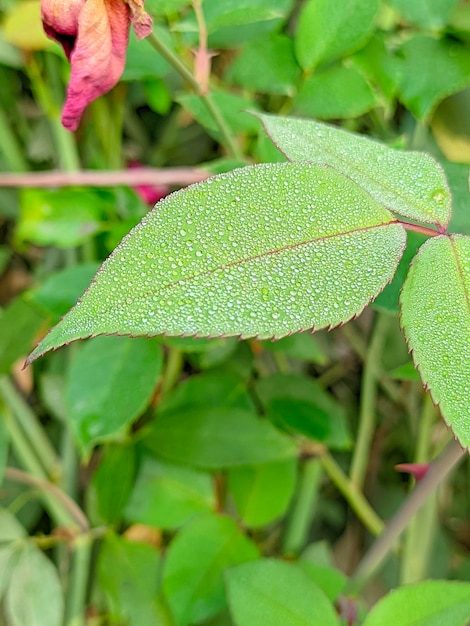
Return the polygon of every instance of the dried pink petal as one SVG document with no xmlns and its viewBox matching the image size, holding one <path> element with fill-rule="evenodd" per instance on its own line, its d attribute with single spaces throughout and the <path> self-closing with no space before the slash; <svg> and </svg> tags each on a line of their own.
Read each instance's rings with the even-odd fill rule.
<svg viewBox="0 0 470 626">
<path fill-rule="evenodd" d="M 430 463 L 403 463 L 395 466 L 395 469 L 400 472 L 412 474 L 415 477 L 416 481 L 422 480 L 425 476 L 430 466 Z"/>
</svg>

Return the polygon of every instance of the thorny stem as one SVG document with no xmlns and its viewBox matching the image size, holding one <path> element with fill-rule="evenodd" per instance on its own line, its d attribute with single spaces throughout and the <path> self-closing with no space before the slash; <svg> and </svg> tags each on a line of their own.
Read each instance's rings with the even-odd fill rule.
<svg viewBox="0 0 470 626">
<path fill-rule="evenodd" d="M 373 544 L 360 563 L 350 581 L 347 589 L 348 593 L 357 593 L 378 569 L 389 555 L 401 534 L 429 496 L 435 492 L 440 484 L 447 478 L 454 467 L 463 460 L 467 453 L 455 441 L 451 441 L 437 459 L 433 461 L 425 477 L 420 481 L 389 523 L 384 531 Z"/>
<path fill-rule="evenodd" d="M 153 32 L 146 38 L 155 49 L 180 75 L 192 88 L 205 104 L 217 125 L 224 140 L 227 148 L 233 157 L 238 160 L 243 160 L 244 156 L 223 117 L 213 100 L 210 93 L 205 93 L 201 90 L 201 86 L 191 71 L 165 43 L 161 40 Z"/>
</svg>

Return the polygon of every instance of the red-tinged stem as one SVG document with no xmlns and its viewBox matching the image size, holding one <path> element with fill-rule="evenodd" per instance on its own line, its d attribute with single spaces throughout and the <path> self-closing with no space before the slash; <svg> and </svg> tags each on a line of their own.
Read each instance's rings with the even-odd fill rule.
<svg viewBox="0 0 470 626">
<path fill-rule="evenodd" d="M 402 220 L 398 220 L 398 224 L 399 223 L 407 230 L 415 232 L 422 234 L 426 236 L 432 237 L 440 235 L 445 235 L 446 233 L 445 229 L 440 230 L 436 230 L 430 227 L 425 226 L 411 223 Z"/>
</svg>

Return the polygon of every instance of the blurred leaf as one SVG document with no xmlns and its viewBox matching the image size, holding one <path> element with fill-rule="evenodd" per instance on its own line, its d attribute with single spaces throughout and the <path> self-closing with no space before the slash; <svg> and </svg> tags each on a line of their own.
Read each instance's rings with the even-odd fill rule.
<svg viewBox="0 0 470 626">
<path fill-rule="evenodd" d="M 96 263 L 86 263 L 72 266 L 48 276 L 42 284 L 28 294 L 29 298 L 57 321 L 74 305 L 87 287 L 100 265 Z"/>
<path fill-rule="evenodd" d="M 157 17 L 171 15 L 190 5 L 191 4 L 190 0 L 146 0 L 145 7 L 146 11 L 152 16 Z"/>
<path fill-rule="evenodd" d="M 331 327 L 358 315 L 392 278 L 404 249 L 405 230 L 388 211 L 373 201 L 364 190 L 332 169 L 304 163 L 251 166 L 220 175 L 171 195 L 160 202 L 157 209 L 149 213 L 108 259 L 80 301 L 51 332 L 35 351 L 31 358 L 78 338 L 99 334 L 233 336 L 265 338 L 279 338 L 303 329 Z"/>
<path fill-rule="evenodd" d="M 8 543 L 26 537 L 27 533 L 23 527 L 9 510 L 0 507 L 0 544 Z"/>
<path fill-rule="evenodd" d="M 312 70 L 320 63 L 334 59 L 357 49 L 366 42 L 372 32 L 374 20 L 379 8 L 379 0 L 337 0 L 333 2 L 326 0 L 309 0 L 303 5 L 300 15 L 295 40 L 296 53 L 300 64 L 305 71 Z"/>
<path fill-rule="evenodd" d="M 271 404 L 276 401 L 283 400 L 288 400 L 295 406 L 296 404 L 309 405 L 313 414 L 327 415 L 330 433 L 325 440 L 325 444 L 332 449 L 348 449 L 351 444 L 351 437 L 343 409 L 338 403 L 311 378 L 303 375 L 287 374 L 278 373 L 259 380 L 255 386 L 255 391 L 264 407 L 268 411 Z"/>
<path fill-rule="evenodd" d="M 470 163 L 470 118 L 467 113 L 470 107 L 470 86 L 464 90 L 450 97 L 445 99 L 438 107 L 432 119 L 431 126 L 434 136 L 441 150 L 447 159 L 460 163 Z"/>
<path fill-rule="evenodd" d="M 453 207 L 452 218 L 449 227 L 449 231 L 463 234 L 470 235 L 470 197 L 468 180 L 469 170 L 468 165 L 464 165 L 445 162 L 443 164 L 449 183 L 452 195 L 452 203 Z"/>
<path fill-rule="evenodd" d="M 71 424 L 79 444 L 83 451 L 89 451 L 92 445 L 102 441 L 122 438 L 128 427 L 143 411 L 149 403 L 161 373 L 162 365 L 162 354 L 161 347 L 157 342 L 143 338 L 135 339 L 124 337 L 100 337 L 83 345 L 74 357 L 67 375 L 66 398 Z"/>
<path fill-rule="evenodd" d="M 356 117 L 365 113 L 376 105 L 377 101 L 374 93 L 362 74 L 352 67 L 347 67 L 343 65 L 335 65 L 308 78 L 304 81 L 294 101 L 294 109 L 298 112 L 321 119 L 343 118 Z"/>
<path fill-rule="evenodd" d="M 318 441 L 325 441 L 331 432 L 329 413 L 317 406 L 309 402 L 290 398 L 274 398 L 267 404 L 267 414 L 270 420 L 278 427 L 290 433 L 299 433 L 311 439 Z"/>
<path fill-rule="evenodd" d="M 162 458 L 177 463 L 210 469 L 216 469 L 242 465 L 257 464 L 285 459 L 295 455 L 295 446 L 268 422 L 245 410 L 223 407 L 202 409 L 198 407 L 179 412 L 160 414 L 151 428 L 144 441 L 145 445 Z"/>
<path fill-rule="evenodd" d="M 395 54 L 387 48 L 386 40 L 377 33 L 369 41 L 366 46 L 353 55 L 351 59 L 354 66 L 360 69 L 364 76 L 373 84 L 377 85 L 388 100 L 392 99 L 396 94 L 400 80 L 401 66 L 401 60 L 397 58 Z"/>
<path fill-rule="evenodd" d="M 272 559 L 262 559 L 251 563 L 247 563 L 229 570 L 226 575 L 228 595 L 230 609 L 238 626 L 252 626 L 256 624 L 269 624 L 269 626 L 320 626 L 339 626 L 339 620 L 333 607 L 324 594 L 306 574 L 296 565 Z"/>
<path fill-rule="evenodd" d="M 28 302 L 25 297 L 20 296 L 13 301 L 7 308 L 0 312 L 0 374 L 5 374 L 9 373 L 11 367 L 18 359 L 27 355 L 35 341 L 41 329 L 45 327 L 46 318 L 34 304 Z"/>
<path fill-rule="evenodd" d="M 127 504 L 125 515 L 127 520 L 165 529 L 175 529 L 187 522 L 197 514 L 207 512 L 215 508 L 215 497 L 211 475 L 187 467 L 169 464 L 144 456 L 129 500 Z"/>
<path fill-rule="evenodd" d="M 347 581 L 347 577 L 340 571 L 332 567 L 321 564 L 315 563 L 305 560 L 300 560 L 298 563 L 299 566 L 308 576 L 324 593 L 330 602 L 335 602 L 340 594 L 345 588 Z"/>
<path fill-rule="evenodd" d="M 459 0 L 414 0 L 411 2 L 408 0 L 387 0 L 389 4 L 395 8 L 406 20 L 424 29 L 435 30 L 441 30 L 446 24 L 452 9 Z"/>
<path fill-rule="evenodd" d="M 227 74 L 227 79 L 255 92 L 293 96 L 296 90 L 295 83 L 300 70 L 294 55 L 292 40 L 288 36 L 275 34 L 267 38 L 257 39 L 247 44 L 231 66 Z"/>
<path fill-rule="evenodd" d="M 401 320 L 410 350 L 423 382 L 430 391 L 434 403 L 438 404 L 444 418 L 463 447 L 470 447 L 470 371 L 468 359 L 470 352 L 470 238 L 459 235 L 434 237 L 426 242 L 415 257 L 402 290 L 400 301 L 402 311 Z"/>
<path fill-rule="evenodd" d="M 40 0 L 23 0 L 14 6 L 13 10 L 8 13 L 2 24 L 2 29 L 3 37 L 8 43 L 12 44 L 21 49 L 29 52 L 31 51 L 44 50 L 52 46 L 52 42 L 46 36 L 42 27 L 41 16 L 41 4 Z"/>
<path fill-rule="evenodd" d="M 184 626 L 198 622 L 217 613 L 226 606 L 223 577 L 227 568 L 258 558 L 258 550 L 255 544 L 243 535 L 231 518 L 212 515 L 206 515 L 197 519 L 183 528 L 172 541 L 168 550 L 164 569 L 163 586 L 174 615 L 177 626 Z"/>
<path fill-rule="evenodd" d="M 218 91 L 211 91 L 210 96 L 219 110 L 225 121 L 233 133 L 254 133 L 258 130 L 259 126 L 258 122 L 251 116 L 245 112 L 249 109 L 257 109 L 258 105 L 255 102 L 244 97 L 233 93 Z M 184 108 L 188 110 L 198 123 L 202 125 L 212 137 L 219 141 L 221 138 L 219 128 L 214 121 L 213 117 L 199 96 L 191 94 L 186 94 L 178 97 L 177 100 Z"/>
<path fill-rule="evenodd" d="M 421 121 L 428 121 L 439 102 L 446 97 L 463 89 L 470 80 L 470 51 L 468 47 L 454 41 L 418 35 L 403 44 L 400 51 L 403 56 L 402 71 L 402 78 L 399 90 L 399 96 L 404 105 Z"/>
<path fill-rule="evenodd" d="M 411 361 L 403 365 L 392 370 L 389 374 L 392 378 L 399 380 L 408 380 L 421 381 L 420 375 L 416 369 Z"/>
<path fill-rule="evenodd" d="M 429 154 L 418 152 L 407 152 L 393 149 L 371 139 L 325 124 L 294 118 L 256 114 L 263 124 L 270 138 L 291 161 L 307 161 L 326 164 L 349 177 L 366 190 L 377 201 L 382 203 L 394 212 L 417 221 L 447 226 L 451 215 L 451 198 L 444 172 L 438 163 Z"/>
<path fill-rule="evenodd" d="M 85 242 L 102 229 L 100 199 L 92 191 L 73 189 L 50 190 L 29 188 L 21 190 L 20 197 L 21 214 L 16 229 L 16 239 L 21 242 L 29 242 L 43 246 L 52 245 L 63 248 L 74 247 Z"/>
<path fill-rule="evenodd" d="M 9 43 L 3 38 L 3 34 L 0 28 L 0 64 L 9 67 L 17 69 L 21 68 L 23 65 L 23 60 L 21 52 L 13 45 Z"/>
<path fill-rule="evenodd" d="M 325 365 L 328 361 L 328 356 L 319 346 L 316 336 L 310 333 L 298 333 L 273 342 L 265 341 L 261 343 L 262 348 L 271 352 L 285 354 L 287 357 L 321 365 Z"/>
<path fill-rule="evenodd" d="M 7 265 L 10 258 L 10 252 L 7 246 L 1 245 L 0 246 L 0 275 L 3 273 Z"/>
<path fill-rule="evenodd" d="M 264 464 L 256 466 L 250 466 L 231 468 L 228 473 L 228 486 L 237 508 L 238 513 L 244 526 L 249 528 L 263 526 L 272 522 L 285 514 L 292 498 L 295 489 L 297 470 L 297 459 L 290 459 L 286 461 Z"/>
<path fill-rule="evenodd" d="M 94 491 L 96 500 L 97 511 L 100 517 L 100 523 L 115 523 L 120 519 L 134 485 L 135 469 L 135 448 L 130 445 L 109 445 L 105 449 L 99 465 L 92 478 L 91 487 Z M 115 489 L 118 484 L 120 489 Z"/>
<path fill-rule="evenodd" d="M 17 558 L 17 546 L 13 542 L 6 545 L 0 545 L 0 600 L 2 599 L 10 583 L 11 574 L 15 566 Z M 0 613 L 0 620 L 2 617 Z"/>
<path fill-rule="evenodd" d="M 4 474 L 5 468 L 7 464 L 9 452 L 10 444 L 10 436 L 4 416 L 2 413 L 1 405 L 0 403 L 0 485 L 3 484 Z M 1 541 L 1 535 L 0 538 Z"/>
<path fill-rule="evenodd" d="M 445 581 L 430 580 L 410 585 L 394 590 L 381 599 L 371 610 L 364 622 L 363 626 L 434 626 L 442 625 L 449 626 L 466 626 L 470 612 L 470 584 L 454 581 Z"/>
<path fill-rule="evenodd" d="M 159 55 L 149 42 L 144 39 L 139 40 L 131 27 L 126 57 L 126 65 L 121 80 L 126 81 L 138 81 L 151 78 L 160 78 L 168 74 L 171 68 L 167 61 L 163 57 Z M 162 27 L 154 24 L 153 29 L 154 34 L 166 44 L 171 50 L 173 47 L 170 34 Z"/>
<path fill-rule="evenodd" d="M 64 612 L 64 601 L 62 588 L 57 571 L 49 559 L 33 544 L 25 543 L 19 549 L 16 562 L 11 574 L 9 585 L 5 597 L 5 611 L 9 626 L 61 626 Z"/>
<path fill-rule="evenodd" d="M 158 595 L 160 575 L 160 555 L 153 547 L 145 543 L 132 542 L 112 533 L 108 533 L 104 538 L 98 558 L 97 572 L 100 585 L 108 601 L 113 622 L 124 622 L 130 626 L 165 626 L 169 623 L 164 605 Z"/>
</svg>

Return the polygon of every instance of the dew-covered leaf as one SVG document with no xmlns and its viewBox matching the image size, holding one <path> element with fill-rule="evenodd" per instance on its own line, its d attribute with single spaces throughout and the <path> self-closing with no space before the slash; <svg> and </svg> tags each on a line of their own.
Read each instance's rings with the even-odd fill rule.
<svg viewBox="0 0 470 626">
<path fill-rule="evenodd" d="M 367 192 L 331 168 L 302 163 L 286 163 L 247 167 L 218 176 L 175 193 L 161 201 L 124 240 L 102 267 L 82 299 L 52 331 L 34 352 L 31 358 L 76 339 L 99 334 L 229 336 L 279 338 L 299 330 L 334 326 L 358 315 L 392 278 L 404 248 L 405 231 L 389 212 L 373 200 Z"/>
<path fill-rule="evenodd" d="M 411 219 L 447 227 L 451 214 L 451 196 L 444 172 L 438 163 L 428 153 L 400 151 L 390 148 L 374 140 L 354 134 L 333 126 L 309 120 L 261 114 L 256 114 L 263 124 L 272 141 L 290 161 L 304 161 L 327 164 L 349 177 L 368 191 L 375 200 L 382 203 L 392 211 Z"/>
<path fill-rule="evenodd" d="M 400 300 L 402 311 L 401 320 L 414 361 L 420 372 L 423 381 L 430 391 L 434 402 L 439 405 L 443 416 L 462 446 L 470 447 L 470 237 L 453 235 L 433 238 L 427 241 L 417 254 L 404 284 Z"/>
<path fill-rule="evenodd" d="M 255 624 L 268 624 L 272 626 L 330 626 L 339 626 L 339 620 L 333 607 L 321 589 L 297 565 L 272 559 L 262 559 L 233 568 L 226 575 L 229 605 L 238 626 L 251 626 Z"/>
<path fill-rule="evenodd" d="M 468 622 L 468 618 L 470 614 L 470 584 L 458 581 L 428 580 L 392 591 L 379 601 L 372 609 L 364 622 L 364 626 L 436 626 L 440 625 L 453 626 L 465 626 Z"/>
<path fill-rule="evenodd" d="M 334 59 L 345 53 L 356 50 L 365 42 L 372 31 L 374 19 L 379 7 L 379 0 L 337 0 L 333 3 L 329 0 L 310 0 L 303 5 L 299 18 L 295 40 L 296 52 L 300 64 L 304 70 L 311 70 L 322 62 Z"/>
</svg>

